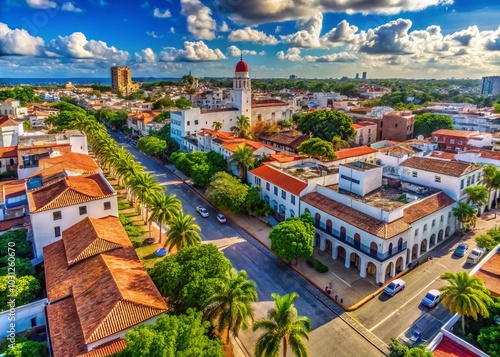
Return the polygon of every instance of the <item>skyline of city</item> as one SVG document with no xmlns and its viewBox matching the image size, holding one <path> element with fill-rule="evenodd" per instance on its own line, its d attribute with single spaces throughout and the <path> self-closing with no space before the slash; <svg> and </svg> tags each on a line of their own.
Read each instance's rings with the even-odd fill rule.
<svg viewBox="0 0 500 357">
<path fill-rule="evenodd" d="M 381 1 L 374 5 L 368 0 L 349 5 L 339 1 L 322 4 L 317 0 L 308 0 L 294 7 L 284 2 L 265 2 L 254 0 L 238 3 L 226 0 L 218 0 L 212 3 L 195 0 L 167 1 L 163 0 L 129 1 L 125 7 L 122 2 L 98 0 L 63 1 L 57 0 L 0 0 L 0 7 L 5 17 L 0 17 L 0 78 L 108 77 L 112 65 L 129 66 L 134 77 L 180 77 L 190 71 L 198 77 L 229 77 L 241 49 L 254 78 L 275 77 L 287 78 L 292 73 L 303 78 L 327 78 L 354 77 L 356 73 L 368 72 L 368 78 L 477 78 L 498 74 L 500 43 L 500 6 L 492 1 L 483 0 L 470 3 L 463 0 L 429 0 L 417 2 L 402 0 L 398 2 Z"/>
</svg>

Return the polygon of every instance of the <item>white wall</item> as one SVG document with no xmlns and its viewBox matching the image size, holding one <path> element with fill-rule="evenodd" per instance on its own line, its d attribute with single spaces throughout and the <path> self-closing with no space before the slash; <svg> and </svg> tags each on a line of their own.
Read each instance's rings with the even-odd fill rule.
<svg viewBox="0 0 500 357">
<path fill-rule="evenodd" d="M 67 229 L 86 217 L 95 218 L 100 218 L 110 216 L 118 217 L 117 195 L 97 200 L 61 208 L 31 214 L 31 221 L 33 232 L 33 236 L 35 252 L 36 257 L 43 257 L 43 247 L 61 239 L 63 231 Z M 61 210 L 62 218 L 57 220 L 53 220 L 53 213 Z M 80 215 L 79 210 L 81 206 L 87 206 L 87 214 Z M 104 211 L 104 202 L 111 202 L 111 209 Z M 55 227 L 60 227 L 61 236 L 55 238 Z"/>
<path fill-rule="evenodd" d="M 87 138 L 84 134 L 80 136 L 71 136 L 69 140 L 69 142 L 71 146 L 71 151 L 75 153 L 79 153 L 88 155 L 88 151 Z"/>
<path fill-rule="evenodd" d="M 26 305 L 16 307 L 14 315 L 9 311 L 0 312 L 0 339 L 9 336 L 11 327 L 10 324 L 15 324 L 14 329 L 16 334 L 24 331 L 33 327 L 31 323 L 31 318 L 36 318 L 36 326 L 46 325 L 45 312 L 45 307 L 47 303 L 47 298 L 38 300 Z"/>
</svg>

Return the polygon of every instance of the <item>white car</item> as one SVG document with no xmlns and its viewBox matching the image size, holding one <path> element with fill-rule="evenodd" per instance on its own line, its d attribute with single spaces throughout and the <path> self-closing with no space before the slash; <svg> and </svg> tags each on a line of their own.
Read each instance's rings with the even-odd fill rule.
<svg viewBox="0 0 500 357">
<path fill-rule="evenodd" d="M 217 214 L 217 216 L 216 217 L 219 222 L 219 223 L 223 224 L 227 222 L 226 217 L 222 214 Z"/>
<path fill-rule="evenodd" d="M 384 293 L 389 294 L 387 295 L 393 296 L 398 292 L 404 290 L 406 283 L 401 279 L 395 279 L 384 289 Z"/>
<path fill-rule="evenodd" d="M 425 306 L 431 308 L 438 304 L 440 297 L 440 291 L 435 289 L 431 289 L 422 300 L 421 303 Z"/>
<path fill-rule="evenodd" d="M 478 263 L 483 256 L 485 252 L 486 251 L 482 248 L 476 248 L 472 250 L 467 258 L 467 263 L 474 265 Z"/>
<path fill-rule="evenodd" d="M 197 205 L 196 210 L 203 218 L 205 218 L 209 217 L 209 212 L 206 210 L 207 209 L 201 206 L 198 206 Z"/>
</svg>

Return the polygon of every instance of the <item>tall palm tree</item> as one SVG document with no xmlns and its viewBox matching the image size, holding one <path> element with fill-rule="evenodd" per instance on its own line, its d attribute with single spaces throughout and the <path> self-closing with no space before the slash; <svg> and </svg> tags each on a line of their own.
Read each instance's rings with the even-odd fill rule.
<svg viewBox="0 0 500 357">
<path fill-rule="evenodd" d="M 241 115 L 236 117 L 236 125 L 232 127 L 231 126 L 231 131 L 236 135 L 243 138 L 247 136 L 251 123 L 250 118 L 249 118 L 243 114 Z"/>
<path fill-rule="evenodd" d="M 230 164 L 234 164 L 238 167 L 239 174 L 243 182 L 246 182 L 246 173 L 247 169 L 253 167 L 255 160 L 251 147 L 246 145 L 238 146 L 233 152 L 229 160 Z"/>
<path fill-rule="evenodd" d="M 488 291 L 485 286 L 483 280 L 477 277 L 471 276 L 466 272 L 459 272 L 456 274 L 449 272 L 445 272 L 440 278 L 447 281 L 450 285 L 445 286 L 439 289 L 442 293 L 442 304 L 453 314 L 458 313 L 462 315 L 462 331 L 465 335 L 465 316 L 471 316 L 476 321 L 478 316 L 489 317 L 488 306 L 493 302 Z"/>
<path fill-rule="evenodd" d="M 466 229 L 470 227 L 470 225 L 475 225 L 477 217 L 475 209 L 468 204 L 464 202 L 459 202 L 457 207 L 452 208 L 453 213 L 456 218 L 463 226 Z"/>
<path fill-rule="evenodd" d="M 472 202 L 473 204 L 477 206 L 479 215 L 481 212 L 481 206 L 485 206 L 488 204 L 489 192 L 487 188 L 485 186 L 481 185 L 477 185 L 475 186 L 471 186 L 467 187 L 464 191 L 468 194 L 468 202 Z"/>
<path fill-rule="evenodd" d="M 346 148 L 350 148 L 350 144 L 339 136 L 334 136 L 331 142 L 334 150 L 336 151 L 340 149 Z"/>
<path fill-rule="evenodd" d="M 288 344 L 296 357 L 308 357 L 308 352 L 302 339 L 309 339 L 310 325 L 310 321 L 307 317 L 299 316 L 293 302 L 298 297 L 298 293 L 292 293 L 282 296 L 275 294 L 271 294 L 275 301 L 275 306 L 268 311 L 268 318 L 257 320 L 252 327 L 254 332 L 262 328 L 265 332 L 258 340 L 255 347 L 255 357 L 278 357 L 280 352 L 281 344 L 283 344 L 283 357 L 286 357 Z"/>
<path fill-rule="evenodd" d="M 149 198 L 150 200 L 149 204 L 151 209 L 151 214 L 149 218 L 150 225 L 148 226 L 151 234 L 151 222 L 157 222 L 159 226 L 159 243 L 162 244 L 162 225 L 167 223 L 169 221 L 182 210 L 182 204 L 180 200 L 176 198 L 176 195 L 166 195 L 162 192 L 153 192 Z"/>
<path fill-rule="evenodd" d="M 213 123 L 212 126 L 213 130 L 218 131 L 220 131 L 222 128 L 222 123 L 217 121 Z"/>
<path fill-rule="evenodd" d="M 495 204 L 495 209 L 496 207 L 497 192 L 500 188 L 500 170 L 497 166 L 493 165 L 488 165 L 483 168 L 483 183 L 490 192 L 489 196 L 491 196 L 491 191 L 495 192 L 493 201 Z M 489 203 L 490 200 L 488 196 L 488 208 L 490 208 Z"/>
<path fill-rule="evenodd" d="M 170 250 L 174 245 L 180 250 L 185 247 L 197 245 L 201 244 L 201 238 L 198 232 L 201 230 L 200 226 L 194 223 L 195 218 L 188 214 L 184 214 L 183 212 L 179 212 L 179 214 L 173 217 L 169 222 L 170 229 L 166 243 L 166 247 Z"/>
<path fill-rule="evenodd" d="M 248 279 L 248 275 L 245 270 L 240 270 L 237 274 L 233 268 L 229 273 L 228 279 L 224 283 L 220 290 L 208 300 L 208 304 L 204 311 L 205 315 L 217 329 L 220 334 L 225 329 L 227 329 L 226 345 L 230 343 L 230 333 L 237 337 L 240 329 L 246 330 L 249 328 L 248 319 L 253 320 L 254 311 L 251 303 L 256 302 L 258 298 L 256 289 L 256 285 L 254 281 Z"/>
<path fill-rule="evenodd" d="M 162 192 L 162 188 L 154 178 L 153 176 L 148 173 L 139 173 L 133 177 L 130 183 L 131 190 L 136 199 L 136 201 L 139 205 L 142 213 L 149 202 L 149 198 L 154 191 Z M 146 222 L 148 218 L 145 218 L 143 213 L 143 221 Z"/>
</svg>

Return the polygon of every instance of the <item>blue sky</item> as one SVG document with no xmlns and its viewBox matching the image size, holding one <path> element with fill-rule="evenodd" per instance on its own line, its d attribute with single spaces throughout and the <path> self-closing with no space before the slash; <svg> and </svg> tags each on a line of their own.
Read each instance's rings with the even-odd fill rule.
<svg viewBox="0 0 500 357">
<path fill-rule="evenodd" d="M 478 78 L 484 75 L 500 75 L 500 4 L 495 0 L 350 0 L 211 0 L 73 0 L 0 0 L 0 77 L 108 77 L 111 65 L 126 65 L 132 67 L 132 76 L 179 77 L 191 71 L 196 76 L 231 77 L 241 49 L 253 78 L 297 76 L 307 78 L 354 77 L 355 73 L 366 71 L 371 78 L 449 78 Z"/>
</svg>

